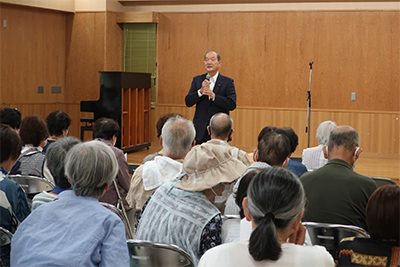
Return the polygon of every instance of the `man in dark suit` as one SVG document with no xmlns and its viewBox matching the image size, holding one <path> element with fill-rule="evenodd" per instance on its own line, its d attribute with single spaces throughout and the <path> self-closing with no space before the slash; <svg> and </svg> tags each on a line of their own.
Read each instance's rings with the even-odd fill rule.
<svg viewBox="0 0 400 267">
<path fill-rule="evenodd" d="M 196 131 L 196 144 L 200 144 L 211 139 L 206 129 L 212 116 L 217 113 L 222 112 L 227 114 L 236 108 L 236 93 L 233 79 L 222 75 L 217 71 L 221 65 L 221 59 L 219 54 L 213 51 L 209 51 L 204 58 L 204 63 L 207 73 L 200 75 L 194 77 L 189 91 L 185 99 L 186 106 L 190 107 L 196 104 L 196 109 L 193 121 Z"/>
</svg>

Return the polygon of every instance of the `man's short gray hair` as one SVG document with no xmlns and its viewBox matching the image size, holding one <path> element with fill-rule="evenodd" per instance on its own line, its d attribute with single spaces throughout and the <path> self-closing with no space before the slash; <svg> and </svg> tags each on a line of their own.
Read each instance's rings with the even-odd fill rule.
<svg viewBox="0 0 400 267">
<path fill-rule="evenodd" d="M 162 129 L 162 145 L 164 150 L 164 154 L 169 157 L 176 158 L 184 158 L 191 148 L 196 134 L 194 126 L 192 122 L 183 118 L 179 116 L 175 116 L 170 118 L 164 125 Z"/>
<path fill-rule="evenodd" d="M 327 145 L 328 143 L 329 138 L 330 134 L 337 126 L 335 122 L 331 121 L 325 121 L 321 123 L 317 129 L 317 132 L 316 137 L 319 141 L 319 144 L 322 145 Z"/>
<path fill-rule="evenodd" d="M 221 57 L 220 54 L 214 51 L 210 51 L 206 53 L 204 57 L 204 61 L 206 59 L 207 55 L 211 53 L 215 53 L 217 56 L 218 61 L 221 61 Z"/>
<path fill-rule="evenodd" d="M 222 138 L 224 139 L 228 137 L 232 130 L 233 125 L 233 121 L 231 117 L 228 114 L 224 113 L 217 113 L 211 117 L 209 127 L 210 125 L 210 133 L 216 137 Z"/>
<path fill-rule="evenodd" d="M 328 151 L 332 151 L 334 147 L 338 147 L 342 146 L 346 148 L 347 152 L 352 150 L 360 144 L 359 138 L 358 134 L 356 130 L 350 126 L 339 126 L 331 132 L 328 143 Z"/>
<path fill-rule="evenodd" d="M 117 175 L 118 169 L 118 165 L 115 154 L 109 146 L 97 140 L 83 143 L 74 146 L 68 153 L 66 159 L 65 168 L 67 177 L 70 179 L 72 188 L 77 196 L 87 196 L 98 197 L 103 194 L 106 184 L 111 182 Z"/>
</svg>

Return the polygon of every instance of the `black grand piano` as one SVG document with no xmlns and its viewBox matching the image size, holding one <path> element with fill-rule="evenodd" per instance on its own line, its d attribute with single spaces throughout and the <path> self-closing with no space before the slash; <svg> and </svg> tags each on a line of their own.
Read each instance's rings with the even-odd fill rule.
<svg viewBox="0 0 400 267">
<path fill-rule="evenodd" d="M 81 127 L 81 139 L 83 139 L 83 130 L 91 130 L 91 124 L 97 119 L 102 117 L 111 118 L 118 122 L 121 128 L 121 132 L 117 139 L 116 146 L 124 150 L 124 152 L 130 152 L 141 148 L 150 146 L 150 115 L 151 73 L 118 72 L 106 72 L 100 71 L 100 98 L 96 101 L 80 101 L 80 112 L 94 112 L 94 118 L 81 118 L 81 122 L 87 124 Z"/>
</svg>

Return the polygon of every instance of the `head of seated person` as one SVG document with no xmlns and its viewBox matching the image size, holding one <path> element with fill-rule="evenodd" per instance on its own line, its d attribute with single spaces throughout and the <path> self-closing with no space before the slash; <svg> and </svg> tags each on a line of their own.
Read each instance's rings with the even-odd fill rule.
<svg viewBox="0 0 400 267">
<path fill-rule="evenodd" d="M 242 220 L 245 217 L 242 204 L 245 197 L 247 197 L 247 193 L 248 187 L 251 181 L 256 175 L 262 171 L 262 169 L 256 169 L 247 173 L 241 178 L 239 186 L 236 192 L 235 193 L 235 202 L 239 207 L 240 209 L 239 214 Z"/>
<path fill-rule="evenodd" d="M 69 127 L 71 123 L 71 119 L 67 113 L 63 111 L 59 110 L 56 110 L 52 112 L 46 117 L 46 121 L 50 137 L 54 139 L 63 138 L 61 137 L 66 137 L 68 134 Z"/>
<path fill-rule="evenodd" d="M 0 145 L 1 149 L 0 150 L 1 156 L 0 163 L 0 167 L 4 168 L 7 173 L 12 167 L 15 163 L 20 155 L 21 149 L 22 144 L 18 135 L 15 131 L 11 126 L 4 124 L 0 124 L 0 141 L 1 139 Z"/>
<path fill-rule="evenodd" d="M 93 127 L 93 138 L 96 139 L 103 139 L 109 141 L 114 145 L 115 145 L 118 136 L 120 132 L 120 127 L 116 121 L 112 119 L 103 117 L 96 120 Z"/>
<path fill-rule="evenodd" d="M 194 139 L 196 134 L 194 126 L 192 122 L 179 116 L 175 116 L 168 119 L 164 125 L 162 129 L 162 133 L 160 137 L 160 145 L 163 147 L 164 155 L 173 159 L 183 159 L 195 143 Z"/>
<path fill-rule="evenodd" d="M 258 144 L 257 149 L 254 156 L 254 161 L 265 162 L 271 166 L 275 166 L 286 167 L 288 163 L 288 158 L 291 153 L 290 141 L 285 135 L 274 132 L 269 132 L 262 136 Z"/>
<path fill-rule="evenodd" d="M 207 128 L 208 132 L 211 137 L 211 139 L 217 139 L 225 141 L 230 141 L 231 137 L 233 133 L 233 121 L 231 117 L 228 114 L 224 113 L 217 113 L 211 117 L 209 125 Z"/>
<path fill-rule="evenodd" d="M 321 123 L 317 129 L 316 138 L 319 142 L 319 145 L 327 145 L 328 143 L 329 138 L 330 134 L 337 126 L 335 122 L 331 121 L 325 121 Z"/>
<path fill-rule="evenodd" d="M 373 238 L 380 240 L 390 240 L 399 242 L 400 234 L 399 235 L 400 225 L 399 221 L 400 219 L 400 185 L 387 185 L 378 188 L 371 196 L 368 202 L 366 209 L 366 219 L 370 236 Z"/>
<path fill-rule="evenodd" d="M 55 182 L 55 186 L 51 192 L 43 192 L 35 196 L 32 201 L 32 210 L 37 209 L 41 205 L 49 202 L 54 200 L 59 193 L 66 190 L 70 189 L 71 185 L 68 180 L 65 173 L 65 159 L 68 152 L 72 147 L 80 143 L 80 140 L 74 137 L 65 137 L 58 140 L 50 144 L 47 150 L 46 155 L 46 162 L 47 166 L 53 177 Z"/>
<path fill-rule="evenodd" d="M 298 178 L 290 172 L 282 168 L 276 167 L 272 167 L 264 170 L 255 176 L 250 183 L 247 194 L 243 201 L 244 212 L 247 219 L 252 221 L 253 229 L 249 242 L 249 252 L 255 261 L 269 260 L 278 260 L 282 251 L 281 245 L 287 241 L 290 235 L 294 234 L 301 225 L 301 219 L 303 215 L 306 198 L 303 188 Z"/>
<path fill-rule="evenodd" d="M 5 124 L 11 126 L 14 130 L 18 131 L 20 127 L 21 121 L 21 112 L 14 108 L 11 108 L 5 107 L 0 109 L 0 124 Z"/>
<path fill-rule="evenodd" d="M 46 139 L 50 136 L 49 135 L 46 123 L 40 116 L 33 115 L 27 116 L 22 120 L 20 129 L 19 134 L 23 144 L 23 146 L 44 147 L 46 143 Z"/>
</svg>

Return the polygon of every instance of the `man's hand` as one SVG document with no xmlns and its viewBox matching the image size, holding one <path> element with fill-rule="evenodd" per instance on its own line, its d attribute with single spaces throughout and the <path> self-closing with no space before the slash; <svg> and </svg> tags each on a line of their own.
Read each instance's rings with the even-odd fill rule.
<svg viewBox="0 0 400 267">
<path fill-rule="evenodd" d="M 208 96 L 212 99 L 214 99 L 215 95 L 211 89 L 210 90 L 210 86 L 211 82 L 210 82 L 206 79 L 205 79 L 202 84 L 202 89 L 201 87 L 200 92 L 202 95 L 206 95 Z"/>
</svg>

